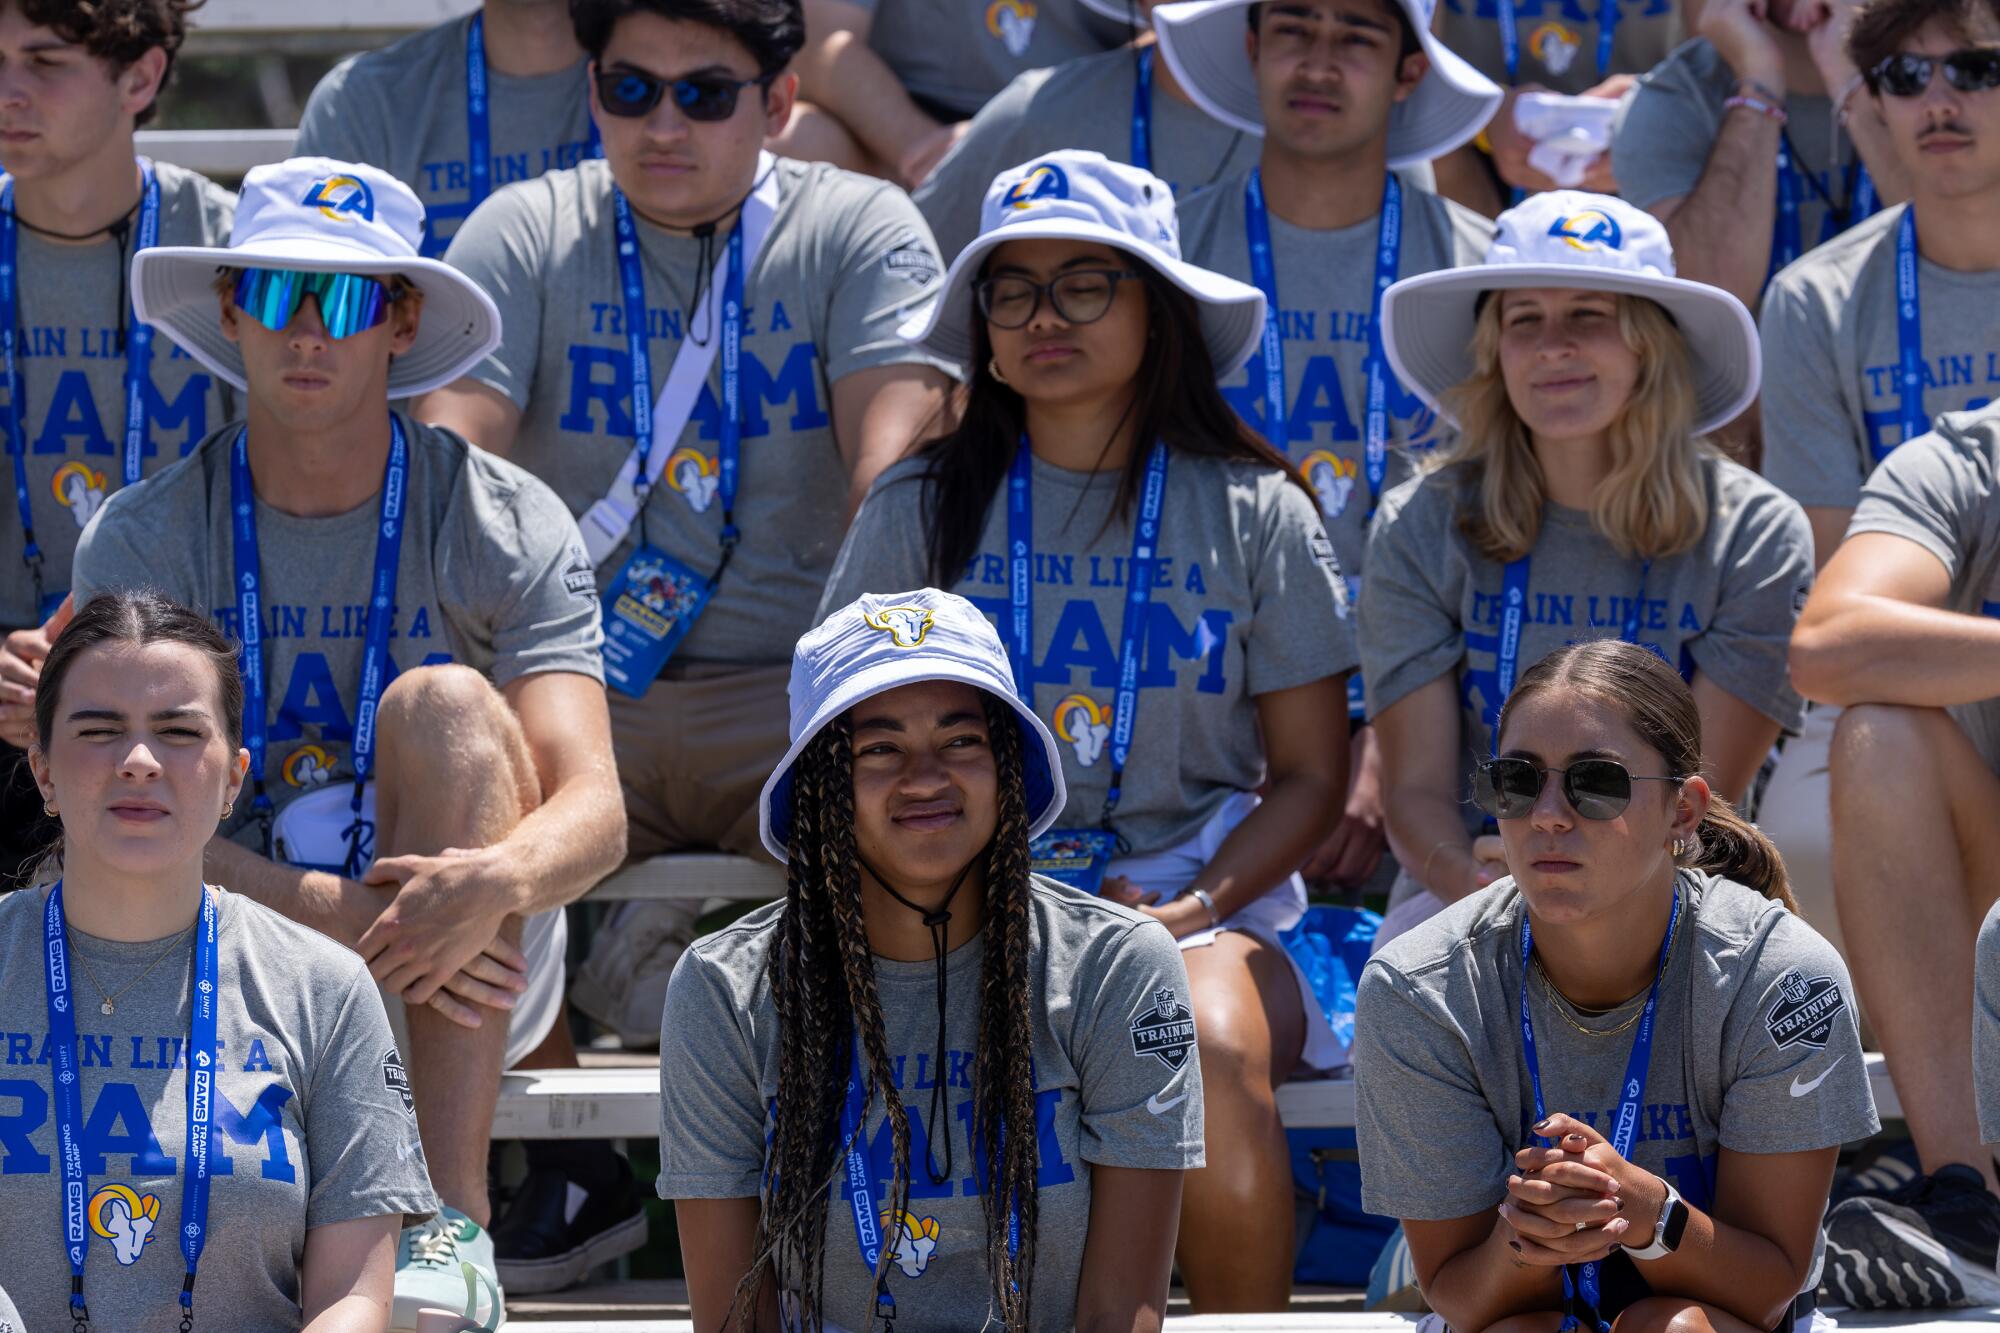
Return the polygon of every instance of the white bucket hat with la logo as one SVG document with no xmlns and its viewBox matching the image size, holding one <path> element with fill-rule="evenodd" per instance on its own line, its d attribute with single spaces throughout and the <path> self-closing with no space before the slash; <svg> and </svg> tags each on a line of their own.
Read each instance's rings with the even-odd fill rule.
<svg viewBox="0 0 2000 1333">
<path fill-rule="evenodd" d="M 1012 708 L 1022 730 L 1026 806 L 1032 839 L 1052 827 L 1067 803 L 1058 743 L 1030 707 L 1017 696 L 1007 653 L 991 623 L 969 601 L 950 593 L 928 588 L 904 593 L 866 594 L 832 614 L 797 642 L 789 686 L 791 744 L 760 796 L 760 836 L 766 849 L 785 861 L 792 822 L 792 771 L 802 751 L 827 724 L 863 700 L 901 686 L 928 681 L 954 681 L 976 687 Z"/>
<path fill-rule="evenodd" d="M 295 158 L 253 168 L 243 179 L 229 247 L 159 247 L 139 251 L 132 260 L 131 284 L 138 319 L 163 329 L 193 357 L 239 390 L 247 389 L 240 347 L 223 335 L 214 280 L 219 267 L 283 269 L 378 276 L 402 275 L 424 294 L 418 332 L 412 346 L 390 362 L 388 389 L 391 397 L 415 396 L 462 378 L 500 343 L 501 319 L 495 303 L 475 281 L 445 263 L 419 256 L 424 212 L 419 199 L 405 184 L 375 167 L 323 158 Z"/>
<path fill-rule="evenodd" d="M 1396 376 L 1442 416 L 1459 425 L 1449 406 L 1451 391 L 1473 374 L 1472 342 L 1482 294 L 1509 289 L 1558 288 L 1632 295 L 1656 302 L 1672 318 L 1688 348 L 1697 401 L 1695 432 L 1706 433 L 1734 419 L 1755 400 L 1761 380 L 1761 346 L 1754 319 L 1739 299 L 1722 289 L 1676 276 L 1671 243 L 1662 222 L 1619 198 L 1578 191 L 1554 191 L 1534 196 L 1499 217 L 1494 239 L 1483 264 L 1433 272 L 1398 281 L 1385 292 L 1382 303 L 1382 336 Z"/>
</svg>

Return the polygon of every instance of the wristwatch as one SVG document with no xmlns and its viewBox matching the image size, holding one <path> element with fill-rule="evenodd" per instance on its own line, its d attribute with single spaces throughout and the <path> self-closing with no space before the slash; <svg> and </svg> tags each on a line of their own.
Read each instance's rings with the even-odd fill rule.
<svg viewBox="0 0 2000 1333">
<path fill-rule="evenodd" d="M 1666 1194 L 1654 1232 L 1651 1244 L 1643 1248 L 1626 1247 L 1628 1256 L 1633 1260 L 1648 1261 L 1664 1258 L 1676 1251 L 1680 1244 L 1690 1217 L 1690 1210 L 1671 1183 L 1660 1177 Z"/>
</svg>

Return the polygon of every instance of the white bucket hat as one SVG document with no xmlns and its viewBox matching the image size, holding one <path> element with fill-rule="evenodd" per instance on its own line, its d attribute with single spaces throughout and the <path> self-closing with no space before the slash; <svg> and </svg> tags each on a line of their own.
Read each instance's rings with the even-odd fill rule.
<svg viewBox="0 0 2000 1333">
<path fill-rule="evenodd" d="M 956 681 L 978 688 L 1011 706 L 1021 724 L 1029 837 L 1039 836 L 1056 822 L 1067 800 L 1057 740 L 1016 693 L 1008 656 L 990 622 L 969 601 L 929 587 L 907 593 L 866 594 L 832 614 L 798 641 L 789 682 L 791 745 L 763 789 L 760 799 L 760 832 L 763 845 L 781 861 L 786 859 L 792 819 L 792 775 L 798 756 L 825 725 L 859 702 L 896 687 L 927 681 Z"/>
<path fill-rule="evenodd" d="M 1084 8 L 1118 23 L 1122 23 L 1142 31 L 1150 25 L 1146 0 L 1079 0 Z"/>
<path fill-rule="evenodd" d="M 132 262 L 132 294 L 137 319 L 160 328 L 197 360 L 239 390 L 247 389 L 240 348 L 223 335 L 213 281 L 219 267 L 274 268 L 380 276 L 401 274 L 423 293 L 419 330 L 412 346 L 390 364 L 388 386 L 390 397 L 415 396 L 462 378 L 501 342 L 501 319 L 494 302 L 475 281 L 445 264 L 418 256 L 424 208 L 409 187 L 375 167 L 323 158 L 295 158 L 250 169 L 239 192 L 230 247 L 159 247 L 137 251 Z"/>
<path fill-rule="evenodd" d="M 1535 196 L 1502 214 L 1484 263 L 1411 277 L 1391 286 L 1382 298 L 1382 333 L 1391 365 L 1400 380 L 1455 426 L 1459 423 L 1448 405 L 1450 392 L 1474 372 L 1471 346 L 1482 293 L 1523 288 L 1563 288 L 1633 295 L 1656 302 L 1673 318 L 1688 348 L 1697 399 L 1696 433 L 1712 431 L 1737 417 L 1757 396 L 1761 374 L 1761 343 L 1752 315 L 1736 297 L 1716 287 L 1676 277 L 1671 245 L 1664 225 L 1652 215 L 1617 198 L 1579 191 L 1554 191 Z"/>
<path fill-rule="evenodd" d="M 1264 128 L 1259 91 L 1246 43 L 1248 23 L 1244 12 L 1260 0 L 1182 0 L 1157 7 L 1152 19 L 1162 53 L 1185 91 L 1204 112 L 1235 128 L 1262 136 Z M 1503 90 L 1444 44 L 1430 29 L 1436 0 L 1398 0 L 1431 66 L 1413 92 L 1391 110 L 1387 138 L 1388 164 L 1393 168 L 1423 164 L 1472 140 L 1483 129 L 1504 97 Z"/>
<path fill-rule="evenodd" d="M 981 233 L 951 263 L 938 298 L 902 325 L 898 334 L 948 359 L 965 364 L 973 354 L 972 322 L 978 315 L 972 289 L 988 253 L 1009 240 L 1055 238 L 1096 241 L 1132 254 L 1189 295 L 1198 305 L 1203 335 L 1218 378 L 1226 378 L 1248 361 L 1261 340 L 1266 302 L 1258 288 L 1186 262 L 1180 256 L 1177 216 L 1171 187 L 1145 169 L 1113 162 L 1098 152 L 1063 149 L 1001 172 L 993 181 L 983 201 Z"/>
</svg>

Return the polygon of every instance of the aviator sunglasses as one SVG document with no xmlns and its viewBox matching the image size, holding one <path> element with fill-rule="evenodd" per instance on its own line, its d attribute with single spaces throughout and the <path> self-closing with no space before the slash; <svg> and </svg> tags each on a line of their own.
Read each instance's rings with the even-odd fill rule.
<svg viewBox="0 0 2000 1333">
<path fill-rule="evenodd" d="M 1566 768 L 1542 767 L 1525 758 L 1503 757 L 1481 762 L 1475 774 L 1473 799 L 1482 810 L 1497 819 L 1521 819 L 1531 814 L 1550 774 L 1561 774 L 1561 789 L 1570 806 L 1584 819 L 1598 821 L 1614 819 L 1629 806 L 1635 781 L 1684 782 L 1680 777 L 1634 775 L 1619 762 L 1607 759 L 1583 759 Z"/>
<path fill-rule="evenodd" d="M 723 122 L 734 115 L 741 90 L 750 86 L 767 87 L 777 75 L 766 74 L 742 81 L 718 75 L 698 73 L 670 80 L 627 67 L 596 71 L 594 76 L 601 106 L 606 113 L 620 118 L 638 118 L 649 114 L 670 90 L 677 109 L 690 120 L 702 122 Z"/>
<path fill-rule="evenodd" d="M 1869 72 L 1869 82 L 1876 91 L 1898 98 L 1913 98 L 1928 90 L 1938 68 L 1942 68 L 1949 85 L 1960 92 L 1978 92 L 2000 85 L 2000 47 L 1973 47 L 1955 51 L 1940 57 L 1901 53 L 1887 57 Z"/>
<path fill-rule="evenodd" d="M 249 268 L 238 271 L 232 296 L 237 307 L 270 330 L 281 333 L 288 328 L 308 296 L 316 299 L 322 324 L 329 336 L 338 340 L 382 324 L 387 317 L 388 306 L 398 298 L 381 278 L 349 273 L 309 272 L 299 270 Z"/>
<path fill-rule="evenodd" d="M 981 313 L 994 327 L 1010 330 L 1023 328 L 1033 319 L 1045 296 L 1058 317 L 1072 326 L 1096 322 L 1108 312 L 1120 281 L 1140 278 L 1142 274 L 1132 270 L 1088 269 L 1065 272 L 1044 285 L 1015 274 L 981 279 L 973 289 Z"/>
</svg>

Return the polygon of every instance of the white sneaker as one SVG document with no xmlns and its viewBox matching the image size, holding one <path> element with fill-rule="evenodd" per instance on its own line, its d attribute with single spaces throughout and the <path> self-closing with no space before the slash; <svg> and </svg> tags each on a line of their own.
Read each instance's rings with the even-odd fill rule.
<svg viewBox="0 0 2000 1333">
<path fill-rule="evenodd" d="M 589 955 L 570 987 L 568 1000 L 574 1008 L 616 1033 L 625 1047 L 633 1049 L 657 1049 L 667 983 L 680 956 L 693 938 L 699 905 L 672 902 L 630 901 L 619 904 L 595 935 Z"/>
<path fill-rule="evenodd" d="M 497 1278 L 493 1243 L 486 1230 L 457 1210 L 447 1207 L 423 1224 L 404 1228 L 399 1237 L 390 1333 L 415 1333 L 419 1311 L 436 1310 L 457 1314 L 488 1333 L 505 1323 L 504 1297 Z"/>
</svg>

